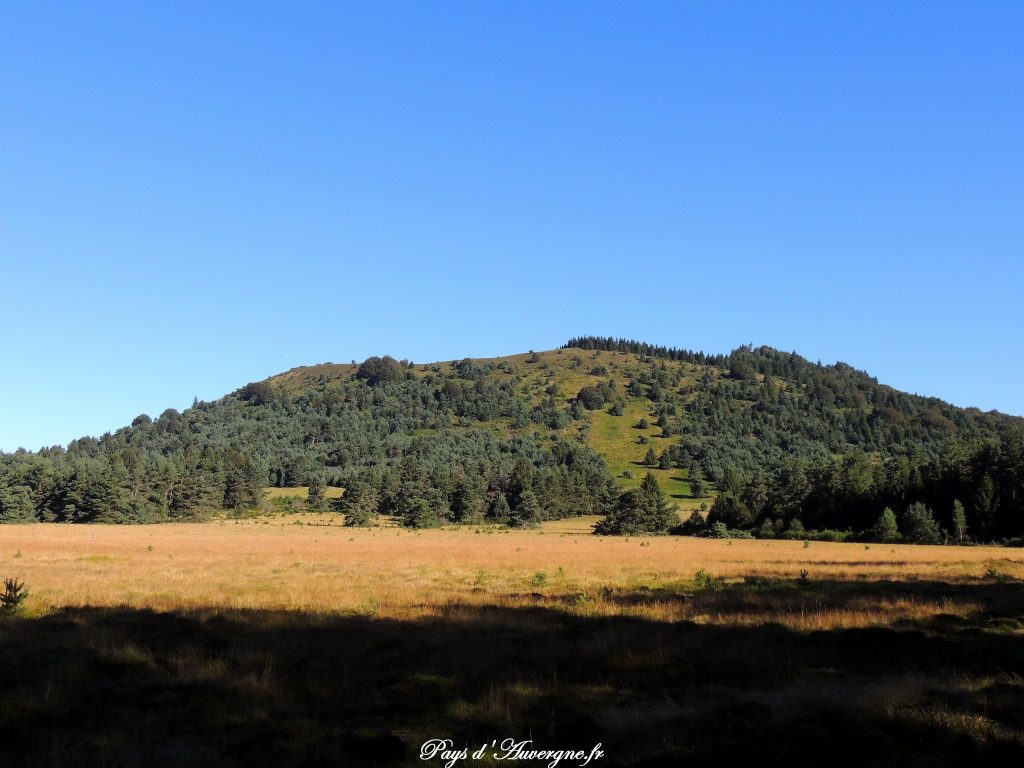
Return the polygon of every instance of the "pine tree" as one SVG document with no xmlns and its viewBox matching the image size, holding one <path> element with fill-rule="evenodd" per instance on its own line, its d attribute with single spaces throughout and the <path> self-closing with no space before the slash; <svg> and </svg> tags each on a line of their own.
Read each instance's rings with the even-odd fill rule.
<svg viewBox="0 0 1024 768">
<path fill-rule="evenodd" d="M 978 533 L 985 538 L 989 538 L 995 534 L 995 516 L 998 505 L 996 486 L 991 476 L 986 473 L 980 481 L 975 497 L 975 510 L 977 522 Z"/>
<path fill-rule="evenodd" d="M 723 491 L 713 502 L 708 518 L 709 525 L 719 521 L 731 529 L 746 529 L 753 525 L 754 519 L 749 509 L 733 491 Z"/>
<path fill-rule="evenodd" d="M 693 510 L 688 519 L 683 523 L 682 530 L 683 534 L 691 536 L 701 534 L 707 530 L 707 522 L 702 514 L 697 510 Z"/>
<path fill-rule="evenodd" d="M 67 498 L 67 508 L 71 522 L 98 522 L 119 523 L 125 521 L 124 513 L 125 501 L 107 466 L 103 468 L 92 461 L 81 465 L 75 469 Z"/>
<path fill-rule="evenodd" d="M 643 461 L 644 465 L 649 467 L 653 467 L 658 465 L 658 458 L 653 446 L 648 448 Z"/>
<path fill-rule="evenodd" d="M 510 518 L 511 510 L 504 492 L 499 490 L 490 506 L 489 513 L 489 517 L 496 522 L 502 524 L 507 524 Z"/>
<path fill-rule="evenodd" d="M 890 543 L 898 541 L 901 539 L 895 512 L 887 506 L 870 532 L 872 541 L 884 543 Z"/>
<path fill-rule="evenodd" d="M 920 502 L 915 502 L 909 506 L 904 516 L 904 526 L 905 536 L 908 541 L 923 544 L 935 544 L 942 542 L 942 536 L 940 528 L 934 518 L 932 511 L 927 506 Z"/>
<path fill-rule="evenodd" d="M 705 489 L 703 484 L 705 483 L 703 473 L 699 465 L 693 464 L 689 470 L 688 481 L 691 491 L 692 497 L 696 499 L 702 497 Z"/>
<path fill-rule="evenodd" d="M 615 508 L 601 521 L 595 527 L 595 533 L 599 535 L 635 535 L 644 531 L 644 511 L 639 489 L 632 489 L 621 494 Z"/>
<path fill-rule="evenodd" d="M 0 476 L 0 522 L 28 522 L 33 520 L 35 511 L 29 491 L 26 486 L 18 484 L 9 484 L 6 479 Z"/>
<path fill-rule="evenodd" d="M 436 507 L 426 498 L 417 496 L 404 499 L 400 513 L 400 520 L 403 526 L 413 528 L 431 528 L 438 527 L 440 523 Z"/>
<path fill-rule="evenodd" d="M 543 519 L 543 510 L 533 491 L 527 488 L 520 493 L 517 505 L 511 510 L 508 521 L 508 525 L 514 527 L 527 527 L 534 526 Z"/>
<path fill-rule="evenodd" d="M 454 521 L 460 523 L 468 523 L 479 522 L 483 516 L 483 497 L 477 488 L 473 487 L 466 478 L 462 478 L 456 484 L 451 494 L 450 507 Z"/>
<path fill-rule="evenodd" d="M 335 501 L 333 505 L 334 509 L 344 515 L 344 525 L 351 527 L 369 527 L 375 524 L 378 512 L 378 493 L 376 488 L 368 483 L 357 481 L 352 481 L 346 485 L 342 496 Z"/>
<path fill-rule="evenodd" d="M 325 486 L 318 475 L 311 475 L 308 479 L 308 485 L 307 508 L 313 511 L 320 511 L 324 508 L 325 502 Z"/>
<path fill-rule="evenodd" d="M 677 515 L 658 485 L 656 477 L 651 473 L 647 473 L 639 488 L 633 489 L 621 494 L 613 510 L 595 528 L 595 533 L 601 534 L 630 535 L 645 533 L 664 533 L 678 522 Z"/>
<path fill-rule="evenodd" d="M 673 507 L 669 503 L 665 495 L 662 491 L 655 476 L 651 473 L 647 473 L 641 483 L 640 490 L 645 506 L 645 517 L 644 530 L 648 532 L 661 533 L 666 531 L 673 525 L 679 522 Z"/>
</svg>

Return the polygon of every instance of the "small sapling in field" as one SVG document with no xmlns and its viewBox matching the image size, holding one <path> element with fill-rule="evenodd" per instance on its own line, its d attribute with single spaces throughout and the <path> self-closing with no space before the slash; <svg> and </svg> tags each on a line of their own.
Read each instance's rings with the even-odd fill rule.
<svg viewBox="0 0 1024 768">
<path fill-rule="evenodd" d="M 20 582 L 15 578 L 9 578 L 4 580 L 4 588 L 0 595 L 0 613 L 7 615 L 14 615 L 20 613 L 30 593 L 25 588 L 24 582 Z"/>
</svg>

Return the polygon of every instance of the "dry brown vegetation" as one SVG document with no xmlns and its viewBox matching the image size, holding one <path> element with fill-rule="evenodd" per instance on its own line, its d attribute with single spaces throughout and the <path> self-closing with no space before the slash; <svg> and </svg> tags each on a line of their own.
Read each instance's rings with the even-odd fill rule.
<svg viewBox="0 0 1024 768">
<path fill-rule="evenodd" d="M 507 736 L 531 737 L 545 748 L 606 744 L 605 766 L 698 764 L 730 757 L 808 766 L 839 748 L 860 764 L 942 764 L 1021 757 L 1024 715 L 1024 551 L 991 547 L 933 547 L 656 537 L 627 539 L 589 535 L 592 519 L 563 520 L 535 531 L 348 529 L 330 514 L 164 526 L 9 526 L 0 528 L 0 577 L 23 578 L 31 592 L 25 616 L 0 619 L 0 751 L 12 764 L 421 765 L 415 747 L 426 737 L 447 737 L 466 744 Z"/>
<path fill-rule="evenodd" d="M 691 593 L 697 569 L 728 581 L 760 578 L 797 580 L 803 570 L 813 580 L 920 580 L 967 583 L 981 579 L 993 568 L 1007 577 L 1024 577 L 1024 550 L 993 547 L 939 547 L 663 537 L 625 538 L 588 536 L 592 518 L 555 522 L 533 532 L 491 528 L 411 531 L 397 528 L 353 529 L 342 527 L 334 515 L 299 515 L 243 521 L 155 526 L 11 526 L 0 529 L 0 575 L 14 575 L 26 581 L 33 592 L 30 609 L 37 614 L 68 606 L 117 606 L 163 610 L 200 608 L 293 609 L 328 613 L 361 610 L 372 602 L 378 615 L 402 619 L 438 614 L 452 605 L 563 605 L 567 596 L 590 595 L 581 605 L 588 613 L 641 615 L 660 620 L 717 620 L 697 612 L 698 605 L 674 597 Z M 825 607 L 799 617 L 776 615 L 772 609 L 728 620 L 800 622 L 803 627 L 849 626 L 891 621 L 895 613 L 956 612 L 956 605 L 947 601 L 937 604 L 873 603 L 830 615 Z M 601 597 L 617 590 L 641 590 L 655 596 L 640 609 Z"/>
</svg>

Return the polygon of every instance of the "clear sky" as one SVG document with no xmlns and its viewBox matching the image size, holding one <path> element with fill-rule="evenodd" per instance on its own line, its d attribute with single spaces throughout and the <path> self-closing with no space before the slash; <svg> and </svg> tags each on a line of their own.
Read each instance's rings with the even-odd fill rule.
<svg viewBox="0 0 1024 768">
<path fill-rule="evenodd" d="M 749 342 L 798 351 L 813 360 L 848 362 L 897 387 L 983 408 L 1024 415 L 1024 3 L 517 2 L 225 3 L 6 3 L 0 19 L 0 280 L 4 326 L 0 376 L 0 449 L 36 448 L 120 427 L 137 415 L 208 399 L 296 365 L 388 354 L 420 362 L 551 348 L 578 334 L 615 335 L 718 353 Z"/>
</svg>

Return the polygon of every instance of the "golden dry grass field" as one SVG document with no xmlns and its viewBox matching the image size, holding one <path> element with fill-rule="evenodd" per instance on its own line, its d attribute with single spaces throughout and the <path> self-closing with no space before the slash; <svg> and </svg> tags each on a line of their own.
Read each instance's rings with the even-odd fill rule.
<svg viewBox="0 0 1024 768">
<path fill-rule="evenodd" d="M 1024 577 L 1024 550 L 993 547 L 954 547 L 760 540 L 719 540 L 684 537 L 599 537 L 588 534 L 597 518 L 578 518 L 549 523 L 537 530 L 519 531 L 491 527 L 414 531 L 393 527 L 345 529 L 337 516 L 308 514 L 206 523 L 142 526 L 61 526 L 44 524 L 0 527 L 0 576 L 24 579 L 32 593 L 28 609 L 37 614 L 68 606 L 151 608 L 160 611 L 201 608 L 292 609 L 326 613 L 371 610 L 382 617 L 411 618 L 435 614 L 458 604 L 558 604 L 595 613 L 632 613 L 658 619 L 695 618 L 696 603 L 677 601 L 672 595 L 692 593 L 697 570 L 728 581 L 763 579 L 797 580 L 803 570 L 812 581 L 914 580 L 972 583 L 995 571 L 1006 577 Z M 838 613 L 804 610 L 799 624 L 822 627 L 892 620 L 894 611 L 957 611 L 946 599 L 939 605 L 888 603 L 881 614 L 847 608 Z M 624 605 L 606 598 L 617 590 L 642 590 L 655 597 L 641 607 Z M 729 620 L 795 622 L 795 617 L 761 613 Z"/>
<path fill-rule="evenodd" d="M 458 748 L 504 738 L 532 739 L 538 748 L 605 748 L 600 766 L 717 765 L 733 759 L 765 765 L 810 766 L 839 753 L 852 765 L 1014 764 L 1024 758 L 1024 550 L 993 547 L 938 547 L 780 541 L 597 537 L 589 533 L 595 519 L 559 521 L 530 532 L 483 528 L 421 531 L 343 528 L 335 516 L 307 514 L 154 526 L 0 526 L 0 576 L 23 579 L 31 593 L 22 616 L 0 616 L 0 765 L 433 766 L 441 761 L 420 761 L 418 747 L 427 738 L 451 738 Z"/>
</svg>

